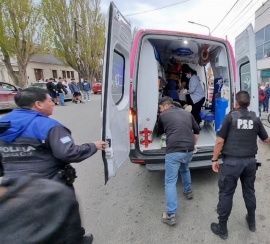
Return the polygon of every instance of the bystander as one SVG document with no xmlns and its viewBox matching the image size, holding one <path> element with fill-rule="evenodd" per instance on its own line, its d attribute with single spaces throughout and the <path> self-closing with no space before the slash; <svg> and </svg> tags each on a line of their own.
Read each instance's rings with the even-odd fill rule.
<svg viewBox="0 0 270 244">
<path fill-rule="evenodd" d="M 90 101 L 90 94 L 91 86 L 90 82 L 86 79 L 85 78 L 82 84 L 82 90 L 84 97 L 84 101 Z"/>
</svg>

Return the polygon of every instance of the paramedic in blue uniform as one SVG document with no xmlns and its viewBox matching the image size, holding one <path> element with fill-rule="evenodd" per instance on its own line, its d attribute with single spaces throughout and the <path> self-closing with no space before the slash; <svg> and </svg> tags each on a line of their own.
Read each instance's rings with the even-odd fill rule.
<svg viewBox="0 0 270 244">
<path fill-rule="evenodd" d="M 270 139 L 260 120 L 254 112 L 248 111 L 248 107 L 250 104 L 250 95 L 245 91 L 239 91 L 236 95 L 235 110 L 226 115 L 219 130 L 217 132 L 217 137 L 214 149 L 212 161 L 212 168 L 214 172 L 219 172 L 219 200 L 217 208 L 219 223 L 211 223 L 211 231 L 223 239 L 227 239 L 228 235 L 227 226 L 227 222 L 231 212 L 234 192 L 236 188 L 238 179 L 240 178 L 245 204 L 247 211 L 246 220 L 250 231 L 255 232 L 256 228 L 255 214 L 256 206 L 256 202 L 254 185 L 257 167 L 257 163 L 255 157 L 257 153 L 257 136 L 265 143 L 270 142 Z M 223 158 L 223 163 L 219 164 L 218 158 L 221 151 Z"/>
<path fill-rule="evenodd" d="M 47 179 L 51 179 L 72 186 L 76 177 L 75 170 L 70 164 L 80 162 L 90 157 L 99 150 L 104 150 L 106 142 L 100 141 L 80 145 L 76 145 L 71 135 L 71 131 L 56 120 L 49 118 L 53 111 L 54 104 L 47 90 L 44 89 L 31 87 L 27 88 L 15 95 L 15 102 L 19 108 L 12 111 L 1 118 L 0 122 L 10 122 L 10 128 L 0 135 L 0 152 L 3 156 L 4 177 L 3 178 L 4 181 L 9 178 L 16 178 L 29 173 L 35 174 L 38 178 Z"/>
<path fill-rule="evenodd" d="M 178 203 L 176 186 L 179 172 L 181 175 L 184 195 L 188 199 L 192 199 L 193 195 L 192 191 L 190 171 L 188 166 L 190 161 L 192 160 L 194 148 L 197 142 L 199 135 L 199 128 L 193 116 L 188 112 L 181 108 L 174 106 L 172 98 L 168 97 L 162 97 L 159 102 L 159 108 L 161 113 L 159 118 L 158 125 L 159 134 L 163 134 L 165 131 L 166 137 L 166 145 L 165 168 L 165 185 L 166 207 L 166 212 L 163 213 L 162 220 L 165 223 L 169 225 L 176 225 L 176 212 Z"/>
</svg>

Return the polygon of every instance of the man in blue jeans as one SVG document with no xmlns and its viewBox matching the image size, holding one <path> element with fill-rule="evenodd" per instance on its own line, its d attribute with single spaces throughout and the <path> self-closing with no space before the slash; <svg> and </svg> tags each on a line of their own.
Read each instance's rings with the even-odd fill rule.
<svg viewBox="0 0 270 244">
<path fill-rule="evenodd" d="M 90 98 L 89 94 L 91 89 L 91 85 L 89 81 L 86 79 L 85 79 L 82 84 L 82 90 L 84 97 L 84 101 L 90 101 Z"/>
<path fill-rule="evenodd" d="M 161 113 L 159 118 L 158 127 L 159 133 L 161 134 L 165 132 L 166 136 L 166 145 L 165 168 L 165 184 L 166 206 L 166 212 L 163 213 L 162 222 L 171 225 L 176 225 L 176 212 L 178 203 L 176 185 L 179 171 L 181 175 L 183 188 L 183 192 L 187 199 L 192 199 L 193 195 L 191 185 L 191 180 L 190 171 L 188 165 L 192 159 L 194 148 L 198 140 L 200 130 L 198 125 L 191 113 L 188 112 L 183 109 L 174 106 L 173 100 L 169 97 L 162 97 L 159 102 L 159 108 Z"/>
</svg>

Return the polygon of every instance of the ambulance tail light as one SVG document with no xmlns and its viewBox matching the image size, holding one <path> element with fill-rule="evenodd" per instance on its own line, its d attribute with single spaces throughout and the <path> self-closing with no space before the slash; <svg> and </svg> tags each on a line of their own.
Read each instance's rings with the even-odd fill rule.
<svg viewBox="0 0 270 244">
<path fill-rule="evenodd" d="M 129 111 L 129 124 L 133 124 L 133 116 L 131 108 Z"/>
<path fill-rule="evenodd" d="M 133 123 L 133 119 L 134 119 L 131 108 L 129 111 L 129 120 L 130 130 L 129 128 L 130 136 L 130 143 L 134 143 L 135 139 L 134 138 Z"/>
<path fill-rule="evenodd" d="M 145 161 L 141 159 L 131 159 L 131 161 L 132 163 L 145 164 Z"/>
</svg>

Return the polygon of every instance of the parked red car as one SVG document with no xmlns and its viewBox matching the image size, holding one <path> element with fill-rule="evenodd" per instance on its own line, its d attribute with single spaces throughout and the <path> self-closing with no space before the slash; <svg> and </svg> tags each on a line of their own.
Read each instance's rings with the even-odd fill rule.
<svg viewBox="0 0 270 244">
<path fill-rule="evenodd" d="M 22 89 L 14 85 L 4 82 L 0 82 L 0 110 L 12 109 L 16 107 L 17 107 L 14 100 L 14 96 Z"/>
<path fill-rule="evenodd" d="M 97 92 L 101 93 L 102 91 L 102 83 L 100 82 L 95 82 L 94 84 L 93 82 L 92 88 L 92 92 L 95 94 L 99 93 Z"/>
</svg>

